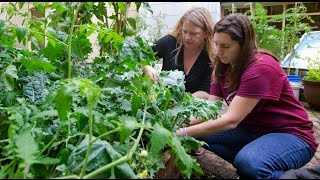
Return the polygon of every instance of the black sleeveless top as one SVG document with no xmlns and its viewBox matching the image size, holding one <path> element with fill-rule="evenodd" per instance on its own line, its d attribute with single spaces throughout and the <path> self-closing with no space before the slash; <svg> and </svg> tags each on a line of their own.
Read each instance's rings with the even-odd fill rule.
<svg viewBox="0 0 320 180">
<path fill-rule="evenodd" d="M 200 90 L 205 91 L 209 94 L 211 75 L 213 70 L 211 64 L 208 54 L 205 50 L 203 50 L 190 70 L 188 75 L 185 75 L 185 82 L 186 92 L 193 93 Z M 166 35 L 155 42 L 155 45 L 152 47 L 155 52 L 157 52 L 157 57 L 163 58 L 162 70 L 170 71 L 171 70 L 179 70 L 184 72 L 183 55 L 183 48 L 181 50 L 176 63 L 174 58 L 177 52 L 178 51 L 174 51 L 177 47 L 177 41 L 174 37 L 170 35 Z"/>
</svg>

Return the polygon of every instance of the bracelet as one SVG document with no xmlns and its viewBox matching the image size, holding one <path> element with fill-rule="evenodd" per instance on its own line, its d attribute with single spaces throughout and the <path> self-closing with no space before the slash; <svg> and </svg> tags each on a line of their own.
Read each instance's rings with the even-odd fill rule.
<svg viewBox="0 0 320 180">
<path fill-rule="evenodd" d="M 186 125 L 185 124 L 181 125 L 183 126 L 184 134 L 184 136 L 188 136 L 187 135 Z"/>
<path fill-rule="evenodd" d="M 187 136 L 187 131 L 185 126 L 184 129 L 185 136 Z"/>
</svg>

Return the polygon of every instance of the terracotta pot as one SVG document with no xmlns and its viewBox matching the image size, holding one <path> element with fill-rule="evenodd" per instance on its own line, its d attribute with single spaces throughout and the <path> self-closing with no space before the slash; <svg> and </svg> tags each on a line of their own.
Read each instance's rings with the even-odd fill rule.
<svg viewBox="0 0 320 180">
<path fill-rule="evenodd" d="M 320 81 L 302 80 L 304 88 L 304 95 L 307 102 L 310 106 L 311 108 L 316 110 L 320 110 Z"/>
</svg>

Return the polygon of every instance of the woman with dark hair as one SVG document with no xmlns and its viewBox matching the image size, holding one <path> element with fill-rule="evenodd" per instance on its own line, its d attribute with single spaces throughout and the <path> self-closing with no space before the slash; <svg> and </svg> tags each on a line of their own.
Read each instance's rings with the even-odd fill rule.
<svg viewBox="0 0 320 180">
<path fill-rule="evenodd" d="M 218 118 L 212 120 L 204 121 L 200 119 L 191 118 L 190 126 L 178 129 L 176 133 L 180 136 L 188 135 L 197 138 L 206 142 L 208 146 L 203 146 L 208 150 L 213 152 L 224 159 L 233 164 L 241 178 L 270 179 L 277 179 L 286 171 L 299 168 L 308 163 L 314 155 L 318 146 L 318 143 L 313 133 L 313 123 L 309 120 L 307 112 L 303 106 L 295 97 L 286 74 L 279 64 L 278 58 L 266 51 L 262 50 L 257 47 L 255 31 L 253 26 L 247 16 L 238 13 L 225 16 L 214 26 L 214 33 L 215 57 L 213 60 L 214 70 L 212 76 L 212 82 L 210 92 L 208 99 L 213 100 L 225 100 L 228 106 L 224 113 Z"/>
</svg>

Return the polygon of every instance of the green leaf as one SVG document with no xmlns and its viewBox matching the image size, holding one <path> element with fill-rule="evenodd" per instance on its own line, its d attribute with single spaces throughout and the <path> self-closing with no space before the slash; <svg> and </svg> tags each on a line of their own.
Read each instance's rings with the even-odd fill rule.
<svg viewBox="0 0 320 180">
<path fill-rule="evenodd" d="M 58 89 L 57 93 L 58 91 L 56 98 L 55 97 L 56 103 L 56 108 L 58 112 L 59 117 L 62 121 L 66 121 L 68 119 L 67 116 L 68 112 L 69 112 L 72 105 L 73 100 L 72 99 L 72 93 L 71 88 L 65 87 L 66 86 L 62 86 Z"/>
<path fill-rule="evenodd" d="M 137 178 L 131 167 L 130 167 L 128 163 L 124 163 L 116 166 L 115 175 L 117 179 L 135 179 Z"/>
<path fill-rule="evenodd" d="M 52 164 L 56 164 L 60 162 L 60 159 L 47 157 L 37 157 L 34 161 L 33 159 L 33 163 L 44 164 L 49 164 L 47 165 Z"/>
<path fill-rule="evenodd" d="M 18 79 L 16 66 L 9 64 L 11 65 L 8 65 L 5 71 L 1 76 L 1 78 L 3 81 L 5 85 L 8 90 L 8 91 L 12 91 L 14 88 L 14 79 Z"/>
<path fill-rule="evenodd" d="M 57 59 L 62 59 L 66 58 L 66 50 L 67 50 L 66 46 L 61 43 L 56 43 L 54 48 L 50 42 L 45 48 L 40 50 L 41 53 L 47 58 L 51 61 L 53 62 Z"/>
<path fill-rule="evenodd" d="M 42 103 L 49 93 L 49 91 L 47 88 L 49 81 L 48 77 L 43 73 L 41 72 L 37 72 L 32 75 L 27 76 L 20 79 L 26 82 L 28 82 L 23 85 L 22 90 L 23 88 L 23 93 L 27 98 L 28 96 L 29 101 L 36 104 Z"/>
<path fill-rule="evenodd" d="M 140 110 L 142 106 L 142 98 L 139 96 L 135 94 L 134 96 L 133 94 L 131 107 L 132 111 L 132 115 L 135 116 L 136 116 L 136 114 L 139 108 Z"/>
<path fill-rule="evenodd" d="M 45 44 L 45 38 L 43 34 L 39 32 L 33 32 L 33 34 L 37 39 L 40 43 L 40 44 L 44 46 Z"/>
<path fill-rule="evenodd" d="M 151 134 L 151 150 L 150 150 L 153 155 L 159 155 L 161 154 L 163 149 L 168 142 L 171 134 L 167 129 L 163 127 L 158 124 L 157 123 L 154 127 L 154 129 Z"/>
<path fill-rule="evenodd" d="M 90 53 L 92 52 L 92 44 L 88 38 L 87 37 L 85 33 L 86 32 L 78 32 L 76 36 L 72 38 L 72 54 L 74 58 L 81 60 L 85 60 L 89 54 Z"/>
<path fill-rule="evenodd" d="M 1 18 L 0 21 L 0 30 L 3 26 L 4 27 L 5 24 L 3 20 Z"/>
<path fill-rule="evenodd" d="M 56 31 L 52 28 L 49 27 L 47 31 L 48 35 L 48 40 L 50 44 L 51 44 L 54 48 L 56 44 L 56 40 L 58 40 L 58 35 Z"/>
<path fill-rule="evenodd" d="M 98 169 L 117 160 L 123 156 L 118 152 L 106 141 L 102 141 L 99 139 L 92 144 L 87 166 L 86 171 L 88 173 Z M 67 165 L 70 171 L 77 174 L 80 173 L 82 167 L 84 163 L 84 158 L 87 150 L 88 144 L 88 136 L 87 135 L 77 148 L 72 151 L 69 157 Z M 122 163 L 115 166 L 115 174 L 116 179 L 135 179 L 137 178 L 135 174 L 131 168 L 127 163 Z M 111 176 L 111 169 L 107 169 L 106 171 L 102 172 L 93 178 L 105 179 Z"/>
<path fill-rule="evenodd" d="M 122 14 L 125 14 L 126 13 L 125 4 L 124 2 L 116 2 L 120 10 L 121 15 Z"/>
<path fill-rule="evenodd" d="M 35 156 L 39 151 L 38 152 L 38 147 L 32 135 L 31 134 L 31 129 L 30 127 L 28 128 L 22 129 L 20 133 L 15 135 L 14 134 L 14 139 L 16 147 L 15 151 L 16 151 L 18 157 L 24 160 L 26 163 L 30 164 L 34 163 Z"/>
<path fill-rule="evenodd" d="M 1 166 L 0 169 L 0 179 L 8 179 L 7 176 L 9 174 L 10 166 L 12 165 L 8 164 L 5 164 Z"/>
<path fill-rule="evenodd" d="M 20 61 L 23 66 L 29 71 L 32 72 L 37 71 L 50 72 L 54 72 L 56 67 L 49 62 L 45 62 L 45 61 L 39 59 L 35 59 L 29 60 L 25 58 L 22 58 Z"/>
<path fill-rule="evenodd" d="M 16 25 L 15 29 L 16 27 L 16 35 L 19 42 L 19 44 L 26 35 L 27 29 L 25 26 L 20 25 Z"/>
<path fill-rule="evenodd" d="M 137 124 L 136 119 L 132 117 L 128 116 L 120 116 L 119 119 L 123 124 L 123 125 L 120 131 L 120 142 L 123 143 L 130 135 L 135 128 L 136 128 Z"/>
<path fill-rule="evenodd" d="M 187 154 L 180 142 L 179 137 L 174 136 L 172 139 L 172 148 L 174 153 L 177 166 L 180 171 L 181 175 L 185 178 L 190 179 L 192 172 L 193 169 L 198 170 L 199 170 L 200 165 L 196 162 L 196 160 L 191 157 L 191 156 Z"/>
<path fill-rule="evenodd" d="M 16 79 L 18 79 L 16 66 L 10 64 L 10 65 L 7 66 L 5 73 L 10 76 Z"/>
<path fill-rule="evenodd" d="M 41 118 L 50 117 L 54 117 L 58 115 L 57 112 L 58 111 L 52 110 L 45 110 L 47 111 L 43 111 L 36 114 L 33 118 Z"/>
<path fill-rule="evenodd" d="M 133 29 L 136 29 L 136 20 L 134 18 L 128 17 L 127 20 L 130 25 Z"/>
</svg>

